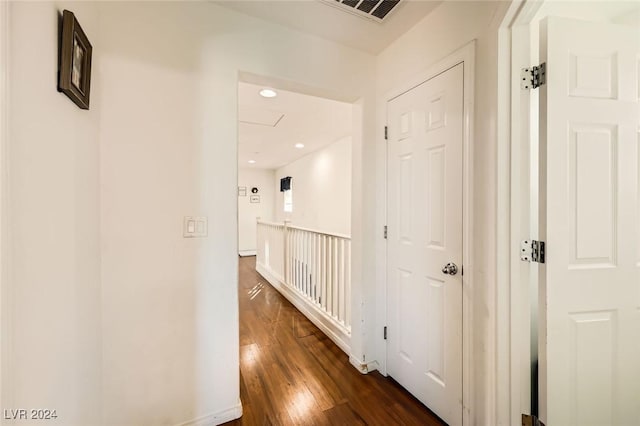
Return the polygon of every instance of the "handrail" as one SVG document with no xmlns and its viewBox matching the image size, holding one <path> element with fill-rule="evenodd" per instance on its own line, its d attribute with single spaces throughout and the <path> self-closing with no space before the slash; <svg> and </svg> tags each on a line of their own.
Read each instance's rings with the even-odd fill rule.
<svg viewBox="0 0 640 426">
<path fill-rule="evenodd" d="M 261 219 L 257 219 L 257 223 L 260 224 L 268 225 L 273 226 L 284 226 L 284 223 L 275 222 L 267 221 Z"/>
<path fill-rule="evenodd" d="M 286 226 L 290 229 L 295 229 L 303 231 L 311 232 L 317 234 L 334 237 L 336 237 L 347 240 L 351 240 L 351 236 L 349 235 L 332 232 L 316 230 L 316 229 L 302 227 L 290 224 L 286 222 L 282 223 L 265 221 L 258 218 L 257 223 L 272 226 Z"/>
<path fill-rule="evenodd" d="M 266 220 L 258 219 L 257 222 L 258 223 L 261 225 L 278 226 L 284 226 L 284 223 L 280 222 L 270 222 Z"/>
</svg>

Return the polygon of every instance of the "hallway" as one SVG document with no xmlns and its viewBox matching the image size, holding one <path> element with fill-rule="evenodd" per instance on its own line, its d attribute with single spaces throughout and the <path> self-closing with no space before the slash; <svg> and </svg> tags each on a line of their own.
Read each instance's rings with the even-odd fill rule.
<svg viewBox="0 0 640 426">
<path fill-rule="evenodd" d="M 239 261 L 240 351 L 242 418 L 228 423 L 228 425 L 288 425 L 293 424 L 316 425 L 438 425 L 444 424 L 419 402 L 393 381 L 375 372 L 363 376 L 350 365 L 347 357 L 339 348 L 262 278 L 255 270 L 255 257 L 243 257 Z"/>
</svg>

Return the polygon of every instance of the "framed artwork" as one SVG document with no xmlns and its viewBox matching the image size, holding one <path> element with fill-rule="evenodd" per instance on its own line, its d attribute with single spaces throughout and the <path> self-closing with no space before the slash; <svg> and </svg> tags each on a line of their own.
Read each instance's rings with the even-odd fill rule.
<svg viewBox="0 0 640 426">
<path fill-rule="evenodd" d="M 245 187 L 238 187 L 238 196 L 243 197 L 245 197 L 247 194 L 247 188 Z"/>
<path fill-rule="evenodd" d="M 62 17 L 62 31 L 60 41 L 58 91 L 65 93 L 68 97 L 82 109 L 89 109 L 91 73 L 92 46 L 73 13 L 64 9 Z"/>
<path fill-rule="evenodd" d="M 253 203 L 260 203 L 260 196 L 258 195 L 251 195 L 250 198 L 250 202 Z"/>
</svg>

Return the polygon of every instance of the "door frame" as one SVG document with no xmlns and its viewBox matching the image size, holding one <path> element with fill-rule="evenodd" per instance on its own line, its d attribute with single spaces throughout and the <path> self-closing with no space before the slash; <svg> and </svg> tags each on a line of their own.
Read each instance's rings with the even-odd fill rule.
<svg viewBox="0 0 640 426">
<path fill-rule="evenodd" d="M 9 231 L 8 220 L 9 206 L 8 181 L 9 125 L 9 101 L 10 97 L 9 82 L 10 26 L 10 2 L 2 1 L 0 5 L 0 406 L 10 407 L 13 401 L 12 390 L 12 378 L 9 353 L 12 345 L 11 317 L 10 312 L 12 308 L 10 297 L 12 293 L 11 284 L 9 277 Z M 0 423 L 5 424 L 1 419 Z"/>
<path fill-rule="evenodd" d="M 387 119 L 388 102 L 461 63 L 464 67 L 463 72 L 463 210 L 463 263 L 464 271 L 462 291 L 462 398 L 463 425 L 471 425 L 474 416 L 472 390 L 473 342 L 473 327 L 472 320 L 474 270 L 473 251 L 473 164 L 475 57 L 476 41 L 473 40 L 422 72 L 402 85 L 386 93 L 384 97 L 384 121 L 388 126 Z M 381 298 L 383 308 L 378 316 L 379 324 L 383 327 L 387 324 L 388 292 L 387 268 L 388 262 L 388 245 L 385 239 L 384 259 L 380 266 L 384 283 Z M 384 164 L 384 222 L 387 223 L 388 199 L 388 162 L 387 141 L 385 141 Z M 387 376 L 387 342 L 385 339 L 378 368 L 383 375 Z"/>
<path fill-rule="evenodd" d="M 532 35 L 531 24 L 543 17 L 537 15 L 544 4 L 553 0 L 514 0 L 502 24 L 499 36 L 499 70 L 502 76 L 511 77 L 499 79 L 499 104 L 503 111 L 498 121 L 499 135 L 499 148 L 508 154 L 499 164 L 499 172 L 508 178 L 510 190 L 498 192 L 498 199 L 505 200 L 509 208 L 510 228 L 503 231 L 508 232 L 507 252 L 499 252 L 509 259 L 509 281 L 504 285 L 510 292 L 503 297 L 509 297 L 509 329 L 510 351 L 508 356 L 511 361 L 508 381 L 503 382 L 509 387 L 510 404 L 501 411 L 508 424 L 520 424 L 522 413 L 529 414 L 531 406 L 531 380 L 529 366 L 531 355 L 529 344 L 532 330 L 537 330 L 537 324 L 532 323 L 528 315 L 531 309 L 533 293 L 528 290 L 538 286 L 530 272 L 533 265 L 520 260 L 520 243 L 522 239 L 538 237 L 530 234 L 532 225 L 531 198 L 538 195 L 531 190 L 531 170 L 530 141 L 531 129 L 537 122 L 531 118 L 535 111 L 530 92 L 520 90 L 520 69 L 533 65 L 533 49 L 538 49 L 537 38 Z M 577 13 L 576 18 L 582 17 Z"/>
<path fill-rule="evenodd" d="M 534 283 L 532 279 L 532 265 L 519 259 L 521 240 L 538 237 L 532 234 L 531 198 L 534 194 L 531 188 L 531 150 L 530 140 L 533 110 L 531 92 L 520 89 L 520 69 L 533 66 L 533 48 L 530 26 L 540 8 L 549 0 L 513 0 L 501 25 L 499 36 L 499 62 L 498 97 L 499 108 L 498 123 L 498 180 L 505 183 L 497 189 L 499 214 L 508 221 L 498 221 L 499 230 L 498 254 L 508 261 L 508 270 L 498 274 L 498 300 L 503 309 L 498 312 L 499 336 L 504 336 L 508 341 L 503 350 L 498 349 L 498 356 L 509 361 L 509 370 L 498 377 L 498 385 L 507 400 L 498 401 L 497 414 L 501 424 L 520 424 L 522 414 L 531 414 L 532 401 L 531 352 L 536 349 L 531 346 L 532 332 L 537 332 L 537 324 L 531 320 L 531 308 L 534 301 L 531 287 Z"/>
</svg>

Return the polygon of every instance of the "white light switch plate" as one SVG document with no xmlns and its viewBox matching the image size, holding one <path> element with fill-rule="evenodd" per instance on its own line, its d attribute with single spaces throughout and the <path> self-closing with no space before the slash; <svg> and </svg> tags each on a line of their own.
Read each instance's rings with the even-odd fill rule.
<svg viewBox="0 0 640 426">
<path fill-rule="evenodd" d="M 183 223 L 183 238 L 202 238 L 207 236 L 208 230 L 208 221 L 207 217 L 185 216 Z"/>
</svg>

